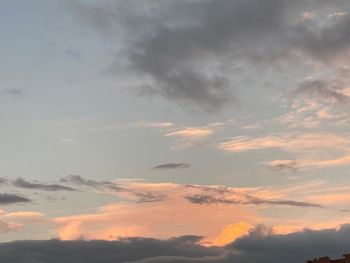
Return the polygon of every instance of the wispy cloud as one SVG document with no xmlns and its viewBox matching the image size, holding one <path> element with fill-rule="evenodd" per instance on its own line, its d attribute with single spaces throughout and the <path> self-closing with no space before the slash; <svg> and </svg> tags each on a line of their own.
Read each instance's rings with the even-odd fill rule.
<svg viewBox="0 0 350 263">
<path fill-rule="evenodd" d="M 249 151 L 268 149 L 279 149 L 291 153 L 295 155 L 295 159 L 291 160 L 274 160 L 264 163 L 273 169 L 287 168 L 296 169 L 306 167 L 316 167 L 320 168 L 325 167 L 332 167 L 346 165 L 350 164 L 350 140 L 347 135 L 342 135 L 327 133 L 320 133 L 290 134 L 275 134 L 256 138 L 244 136 L 239 136 L 218 145 L 219 149 L 235 153 Z M 324 149 L 328 149 L 329 151 L 325 153 Z"/>
<path fill-rule="evenodd" d="M 210 128 L 204 127 L 186 127 L 188 128 L 181 129 L 167 133 L 166 132 L 165 136 L 170 137 L 179 137 L 189 139 L 194 139 L 203 138 L 208 136 L 214 133 L 214 130 Z"/>
<path fill-rule="evenodd" d="M 136 127 L 145 128 L 169 128 L 174 126 L 174 124 L 170 122 L 138 122 L 134 124 Z"/>
<path fill-rule="evenodd" d="M 35 189 L 47 191 L 75 191 L 77 190 L 71 187 L 65 186 L 58 184 L 47 184 L 41 183 L 29 182 L 25 180 L 22 178 L 17 178 L 11 183 L 15 186 L 21 188 L 31 189 Z"/>
</svg>

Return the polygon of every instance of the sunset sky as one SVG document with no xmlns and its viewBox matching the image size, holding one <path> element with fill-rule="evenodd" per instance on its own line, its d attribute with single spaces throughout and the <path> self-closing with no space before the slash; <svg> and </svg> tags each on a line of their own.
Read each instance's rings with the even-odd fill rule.
<svg viewBox="0 0 350 263">
<path fill-rule="evenodd" d="M 3 0 L 0 4 L 0 123 L 0 241 L 57 239 L 64 240 L 113 240 L 130 237 L 153 238 L 159 242 L 188 242 L 206 252 L 200 255 L 217 259 L 199 262 L 222 262 L 222 246 L 227 245 L 244 250 L 244 240 L 255 235 L 293 239 L 310 231 L 316 235 L 334 236 L 350 229 L 350 114 L 350 2 L 346 0 L 173 0 L 29 0 L 23 1 Z M 127 262 L 174 262 L 136 258 Z"/>
</svg>

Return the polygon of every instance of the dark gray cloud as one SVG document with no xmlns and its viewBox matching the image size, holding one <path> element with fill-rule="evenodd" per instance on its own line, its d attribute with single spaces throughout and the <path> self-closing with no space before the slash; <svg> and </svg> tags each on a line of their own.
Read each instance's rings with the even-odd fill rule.
<svg viewBox="0 0 350 263">
<path fill-rule="evenodd" d="M 345 13 L 331 20 L 329 11 L 338 12 L 346 11 L 346 1 L 300 0 L 289 1 L 285 0 L 242 0 L 166 1 L 132 1 L 115 1 L 106 5 L 91 5 L 79 2 L 70 5 L 77 15 L 91 26 L 95 30 L 110 40 L 118 39 L 120 48 L 116 60 L 108 70 L 114 73 L 121 70 L 113 67 L 122 64 L 131 72 L 136 73 L 139 79 L 147 79 L 138 89 L 138 94 L 158 95 L 177 102 L 182 105 L 200 108 L 209 111 L 217 110 L 235 100 L 234 88 L 230 80 L 230 74 L 221 69 L 240 61 L 269 64 L 274 61 L 282 59 L 286 62 L 290 62 L 297 58 L 299 63 L 306 59 L 300 52 L 311 58 L 320 61 L 329 61 L 344 53 L 350 46 L 350 15 Z M 303 13 L 314 11 L 323 16 L 305 21 L 301 19 Z"/>
<path fill-rule="evenodd" d="M 13 194 L 0 193 L 0 204 L 5 205 L 19 203 L 26 203 L 31 202 L 31 200 L 25 197 L 19 195 Z"/>
<path fill-rule="evenodd" d="M 344 225 L 338 229 L 330 229 L 314 231 L 308 230 L 285 235 L 274 234 L 272 230 L 265 226 L 260 225 L 245 236 L 224 247 L 205 247 L 200 245 L 201 237 L 195 236 L 186 236 L 164 240 L 160 240 L 149 238 L 127 238 L 116 241 L 61 241 L 57 240 L 37 241 L 18 241 L 7 243 L 0 243 L 0 261 L 9 263 L 36 262 L 71 263 L 81 262 L 94 263 L 102 262 L 107 263 L 190 263 L 198 262 L 206 263 L 233 263 L 254 262 L 261 263 L 302 262 L 320 256 L 329 256 L 333 258 L 337 258 L 350 251 L 350 225 Z"/>
<path fill-rule="evenodd" d="M 200 237 L 194 236 L 182 236 L 184 237 L 174 238 L 167 240 L 160 240 L 149 238 L 126 238 L 119 241 L 61 241 L 57 240 L 39 241 L 20 241 L 9 243 L 4 243 L 0 244 L 0 261 L 9 263 L 32 262 L 75 263 L 79 262 L 94 263 L 101 262 L 105 263 L 128 262 L 132 262 L 146 258 L 150 258 L 160 256 L 177 256 L 181 255 L 185 257 L 193 257 L 212 256 L 220 253 L 221 249 L 211 248 L 206 248 L 199 245 Z"/>
<path fill-rule="evenodd" d="M 58 184 L 49 184 L 33 182 L 29 182 L 25 180 L 22 178 L 18 178 L 13 181 L 12 182 L 13 185 L 20 188 L 33 189 L 48 191 L 75 191 L 77 190 L 71 187 L 65 186 Z"/>
<path fill-rule="evenodd" d="M 339 56 L 345 55 L 350 46 L 350 14 L 346 12 L 350 9 L 342 9 L 343 6 L 341 1 L 337 1 L 332 7 L 339 11 L 333 13 L 334 18 L 330 20 L 330 22 L 318 30 L 314 30 L 315 24 L 301 23 L 299 25 L 296 29 L 293 41 L 295 40 L 296 46 L 308 54 L 311 54 L 315 58 L 319 60 L 322 59 L 327 62 Z M 343 4 L 347 3 L 343 0 Z"/>
<path fill-rule="evenodd" d="M 345 94 L 341 93 L 341 89 L 345 87 L 337 81 L 332 81 L 334 82 L 322 80 L 316 79 L 318 80 L 307 80 L 301 83 L 298 88 L 294 93 L 294 95 L 299 97 L 316 98 L 321 98 L 325 100 L 335 102 L 339 104 L 348 104 L 350 101 L 350 97 L 346 96 Z"/>
<path fill-rule="evenodd" d="M 207 194 L 198 194 L 194 195 L 190 195 L 183 197 L 190 202 L 196 204 L 231 204 L 254 205 L 262 205 L 266 204 L 271 205 L 281 205 L 288 206 L 305 207 L 324 208 L 323 206 L 318 204 L 291 200 L 268 200 L 256 197 L 246 194 L 242 196 L 235 198 L 236 197 L 229 198 Z"/>
<path fill-rule="evenodd" d="M 163 164 L 152 167 L 152 169 L 157 170 L 162 170 L 181 169 L 185 169 L 190 168 L 191 165 L 187 163 L 166 163 L 164 164 Z"/>
</svg>

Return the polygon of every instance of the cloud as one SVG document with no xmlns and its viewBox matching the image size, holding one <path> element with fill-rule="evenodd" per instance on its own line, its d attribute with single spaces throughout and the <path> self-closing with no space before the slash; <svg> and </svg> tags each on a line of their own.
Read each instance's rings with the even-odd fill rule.
<svg viewBox="0 0 350 263">
<path fill-rule="evenodd" d="M 290 100 L 286 106 L 289 108 L 289 111 L 278 118 L 277 121 L 281 124 L 286 125 L 293 128 L 304 127 L 311 129 L 328 126 L 333 129 L 336 126 L 343 126 L 348 124 L 350 119 L 349 111 L 350 101 L 349 90 L 343 82 L 343 81 L 335 79 L 331 80 L 317 79 L 312 79 L 308 78 L 299 84 L 298 88 L 291 93 Z"/>
<path fill-rule="evenodd" d="M 323 27 L 318 27 L 316 31 L 310 26 L 308 24 L 302 23 L 297 27 L 295 36 L 296 46 L 298 47 L 306 53 L 312 55 L 316 59 L 322 59 L 329 62 L 340 55 L 346 53 L 350 46 L 350 38 L 348 33 L 348 29 L 350 25 L 350 13 L 343 13 L 342 15 L 332 16 L 328 16 L 328 20 Z M 339 9 L 345 7 L 339 3 L 346 3 L 341 1 L 336 3 Z"/>
<path fill-rule="evenodd" d="M 272 171 L 277 172 L 290 172 L 295 173 L 298 169 L 298 162 L 294 160 L 273 160 L 275 161 L 268 162 L 267 165 Z"/>
<path fill-rule="evenodd" d="M 297 168 L 309 168 L 311 167 L 320 168 L 342 166 L 350 165 L 350 148 L 349 139 L 347 134 L 321 133 L 316 133 L 294 134 L 286 133 L 284 134 L 278 134 L 268 135 L 264 137 L 260 137 L 254 138 L 246 136 L 239 136 L 225 142 L 219 144 L 217 148 L 227 151 L 235 153 L 260 150 L 265 149 L 278 149 L 293 154 L 295 158 L 292 160 L 275 160 L 264 162 L 267 166 L 273 169 L 288 168 L 292 169 Z"/>
<path fill-rule="evenodd" d="M 342 90 L 344 87 L 340 83 L 327 81 L 318 79 L 314 80 L 308 79 L 310 80 L 306 80 L 299 85 L 298 89 L 295 90 L 294 95 L 298 97 L 317 98 L 321 98 L 327 101 L 334 102 L 338 104 L 346 104 L 350 102 L 350 97 L 343 93 Z"/>
<path fill-rule="evenodd" d="M 204 127 L 186 127 L 188 128 L 181 129 L 171 132 L 167 133 L 165 136 L 170 137 L 179 137 L 191 139 L 203 138 L 213 134 L 214 130 L 215 129 Z"/>
<path fill-rule="evenodd" d="M 253 224 L 260 217 L 254 211 L 242 206 L 230 206 L 220 205 L 205 206 L 191 203 L 183 198 L 185 188 L 179 185 L 173 184 L 142 184 L 138 183 L 135 185 L 127 185 L 129 189 L 136 193 L 144 193 L 151 192 L 153 196 L 161 196 L 161 200 L 156 199 L 157 202 L 140 202 L 140 198 L 132 194 L 131 198 L 136 198 L 136 202 L 118 202 L 108 205 L 103 206 L 98 209 L 87 214 L 78 214 L 69 216 L 65 216 L 52 219 L 57 226 L 57 230 L 58 234 L 61 239 L 75 239 L 83 236 L 89 239 L 106 239 L 111 240 L 121 236 L 148 236 L 162 238 L 168 238 L 182 233 L 187 234 L 203 235 L 207 237 L 205 241 L 213 242 L 221 232 L 224 227 L 231 224 L 244 221 Z M 176 222 L 173 222 L 171 228 L 167 227 L 172 220 L 176 217 Z M 214 226 L 209 227 L 208 223 L 214 221 L 216 222 Z M 231 213 L 233 208 L 237 213 Z M 166 194 L 166 198 L 162 197 Z"/>
<path fill-rule="evenodd" d="M 88 4 L 77 1 L 69 4 L 75 15 L 108 41 L 116 41 L 119 48 L 115 61 L 108 70 L 114 74 L 123 67 L 140 79 L 141 84 L 137 86 L 137 94 L 163 97 L 185 107 L 202 109 L 209 112 L 219 110 L 224 106 L 236 103 L 239 85 L 232 81 L 232 71 L 226 70 L 243 61 L 250 70 L 258 63 L 268 67 L 281 60 L 288 65 L 306 65 L 309 59 L 325 65 L 342 57 L 346 57 L 346 53 L 350 46 L 348 30 L 350 23 L 350 15 L 347 11 L 346 1 L 264 0 L 235 1 L 223 0 L 208 0 L 206 1 L 164 1 L 160 4 L 155 5 L 146 1 L 129 1 L 127 5 L 122 1 L 115 1 L 111 4 Z M 336 10 L 337 16 L 331 10 Z"/>
<path fill-rule="evenodd" d="M 17 178 L 11 183 L 15 186 L 20 188 L 33 189 L 48 191 L 76 191 L 76 189 L 70 187 L 57 184 L 50 184 L 36 183 L 28 182 L 21 178 Z"/>
<path fill-rule="evenodd" d="M 136 125 L 134 126 L 138 127 L 143 128 L 169 128 L 174 126 L 174 124 L 170 122 L 138 122 L 134 124 Z"/>
<path fill-rule="evenodd" d="M 0 97 L 3 96 L 5 96 L 18 97 L 22 95 L 23 91 L 19 89 L 13 88 L 8 89 L 0 90 Z"/>
<path fill-rule="evenodd" d="M 291 200 L 267 200 L 256 197 L 250 196 L 251 195 L 246 195 L 237 199 L 233 198 L 218 197 L 206 194 L 205 195 L 201 194 L 197 194 L 192 196 L 184 196 L 188 201 L 195 204 L 231 204 L 254 205 L 262 205 L 266 204 L 271 205 L 283 205 L 288 206 L 305 207 L 324 208 L 323 206 L 315 203 L 303 202 Z"/>
<path fill-rule="evenodd" d="M 31 202 L 31 200 L 25 197 L 14 194 L 12 194 L 0 193 L 0 204 L 4 205 L 20 203 L 26 203 Z"/>
<path fill-rule="evenodd" d="M 152 167 L 152 169 L 157 170 L 161 170 L 178 169 L 186 169 L 190 168 L 191 165 L 187 163 L 166 163 L 164 164 L 163 164 Z"/>
<path fill-rule="evenodd" d="M 5 212 L 2 214 L 0 214 L 0 217 L 8 219 L 28 219 L 30 220 L 40 218 L 44 216 L 44 214 L 40 212 L 26 211 L 18 211 L 16 212 Z"/>
<path fill-rule="evenodd" d="M 197 262 L 218 263 L 244 262 L 277 263 L 286 261 L 302 262 L 320 256 L 329 256 L 333 258 L 338 258 L 343 254 L 349 251 L 350 243 L 348 237 L 350 233 L 350 225 L 344 225 L 336 229 L 314 230 L 306 230 L 289 234 L 275 234 L 273 230 L 263 225 L 259 225 L 253 229 L 246 235 L 223 247 L 205 247 L 200 244 L 202 237 L 190 235 L 162 240 L 150 238 L 126 238 L 115 241 L 101 241 L 97 240 L 87 241 L 82 240 L 70 241 L 51 240 L 37 241 L 18 241 L 0 244 L 0 260 L 8 263 L 35 262 L 53 262 L 72 263 L 86 261 L 93 263 L 101 262 L 140 263 L 193 263 Z"/>
<path fill-rule="evenodd" d="M 64 183 L 73 184 L 79 186 L 86 186 L 97 189 L 107 194 L 118 195 L 121 197 L 125 198 L 130 201 L 130 200 L 134 200 L 139 203 L 154 202 L 158 202 L 164 200 L 167 196 L 164 194 L 155 193 L 151 191 L 134 189 L 130 188 L 126 185 L 127 186 L 122 186 L 110 181 L 98 181 L 87 179 L 85 179 L 78 175 L 70 175 L 60 180 L 60 182 Z"/>
<path fill-rule="evenodd" d="M 335 147 L 341 149 L 347 149 L 349 144 L 348 137 L 336 134 L 328 133 L 314 133 L 296 134 L 286 133 L 284 134 L 279 134 L 269 135 L 262 137 L 253 138 L 246 136 L 239 136 L 232 139 L 219 145 L 219 148 L 231 152 L 243 152 L 248 151 L 265 149 L 272 148 L 282 149 L 291 152 L 300 152 L 306 150 L 315 150 L 327 148 L 331 149 Z"/>
<path fill-rule="evenodd" d="M 2 220 L 0 220 L 0 233 L 3 233 L 11 231 L 15 231 L 21 228 L 21 225 L 20 224 L 10 223 L 6 222 Z"/>
<path fill-rule="evenodd" d="M 51 220 L 57 225 L 58 236 L 62 239 L 68 240 L 83 237 L 87 239 L 105 239 L 112 240 L 117 237 L 136 236 L 144 236 L 160 238 L 168 238 L 175 235 L 190 234 L 206 236 L 203 242 L 209 242 L 213 244 L 223 244 L 224 240 L 228 242 L 239 236 L 238 225 L 235 234 L 230 235 L 229 229 L 225 233 L 226 239 L 222 231 L 229 226 L 243 222 L 251 226 L 266 220 L 277 226 L 288 221 L 283 215 L 276 218 L 266 217 L 262 218 L 261 212 L 279 209 L 278 211 L 293 211 L 304 209 L 321 216 L 339 210 L 335 203 L 329 208 L 322 205 L 313 200 L 309 200 L 307 194 L 295 198 L 295 191 L 286 192 L 285 189 L 255 188 L 235 188 L 220 186 L 183 185 L 171 183 L 166 184 L 138 182 L 130 182 L 123 185 L 128 191 L 115 193 L 120 197 L 126 197 L 125 201 L 109 204 L 89 213 L 58 217 Z M 315 221 L 307 221 L 304 217 L 303 222 L 288 223 L 291 225 L 299 224 L 299 229 L 305 226 L 311 226 Z M 175 216 L 176 221 L 171 228 L 166 227 Z M 247 232 L 247 228 L 242 226 L 241 236 Z M 147 199 L 143 200 L 144 195 Z M 229 237 L 233 238 L 227 241 Z M 229 228 L 233 231 L 233 227 Z"/>
<path fill-rule="evenodd" d="M 78 175 L 70 175 L 66 177 L 61 179 L 60 182 L 63 183 L 69 183 L 82 186 L 87 186 L 95 188 L 111 190 L 116 191 L 127 191 L 127 189 L 123 188 L 112 182 L 106 181 L 98 181 L 87 179 L 85 179 Z"/>
<path fill-rule="evenodd" d="M 117 241 L 110 242 L 104 241 L 62 241 L 58 240 L 36 241 L 18 241 L 10 243 L 4 243 L 0 244 L 0 260 L 4 260 L 9 263 L 19 262 L 60 262 L 65 263 L 88 262 L 94 263 L 101 262 L 132 262 L 146 258 L 150 258 L 160 256 L 177 256 L 181 255 L 185 257 L 191 257 L 195 258 L 207 256 L 213 256 L 221 253 L 221 249 L 217 248 L 207 248 L 203 247 L 198 244 L 201 238 L 196 236 L 182 236 L 184 237 L 173 238 L 166 240 L 160 240 L 149 238 L 128 238 Z"/>
<path fill-rule="evenodd" d="M 82 53 L 78 49 L 72 48 L 68 48 L 64 50 L 64 53 L 67 57 L 72 58 L 76 60 L 81 60 L 83 57 Z"/>
</svg>

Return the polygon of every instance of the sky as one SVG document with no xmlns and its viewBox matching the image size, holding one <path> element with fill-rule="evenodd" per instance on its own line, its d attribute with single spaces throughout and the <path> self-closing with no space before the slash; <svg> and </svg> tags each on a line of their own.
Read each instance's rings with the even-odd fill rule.
<svg viewBox="0 0 350 263">
<path fill-rule="evenodd" d="M 23 1 L 3 0 L 0 4 L 0 120 L 0 242 L 0 257 L 10 262 L 20 262 L 16 255 L 37 251 L 43 258 L 33 258 L 33 262 L 45 261 L 45 252 L 55 248 L 76 250 L 77 255 L 87 256 L 91 247 L 106 250 L 106 258 L 91 258 L 91 262 L 250 262 L 278 262 L 285 257 L 301 261 L 325 253 L 337 257 L 344 253 L 350 242 L 346 236 L 350 228 L 350 185 L 348 177 L 350 170 L 350 3 L 346 0 L 105 0 L 31 0 Z M 51 253 L 50 262 L 77 262 Z M 120 250 L 124 252 L 117 260 L 115 252 Z M 337 244 L 332 247 L 322 239 Z M 132 255 L 140 250 L 139 257 Z"/>
</svg>

